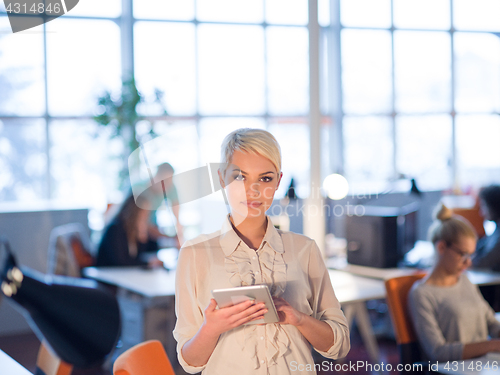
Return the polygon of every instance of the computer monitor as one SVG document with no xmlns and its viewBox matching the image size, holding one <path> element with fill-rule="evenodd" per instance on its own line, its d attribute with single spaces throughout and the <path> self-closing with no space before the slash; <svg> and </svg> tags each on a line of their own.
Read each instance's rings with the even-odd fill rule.
<svg viewBox="0 0 500 375">
<path fill-rule="evenodd" d="M 414 247 L 417 237 L 417 219 L 418 203 L 415 202 L 402 207 L 363 206 L 363 210 L 357 208 L 355 212 L 349 212 L 346 217 L 347 263 L 358 265 L 381 268 L 390 268 L 397 267 L 399 262 L 403 260 L 405 254 Z"/>
</svg>

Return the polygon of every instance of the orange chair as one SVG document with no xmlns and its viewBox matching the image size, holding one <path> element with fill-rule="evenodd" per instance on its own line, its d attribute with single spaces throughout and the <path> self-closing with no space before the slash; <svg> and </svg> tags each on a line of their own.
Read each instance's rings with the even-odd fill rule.
<svg viewBox="0 0 500 375">
<path fill-rule="evenodd" d="M 73 366 L 63 361 L 54 354 L 47 346 L 43 341 L 38 352 L 35 375 L 70 375 L 73 369 Z"/>
<path fill-rule="evenodd" d="M 485 236 L 484 221 L 485 220 L 480 211 L 479 205 L 475 205 L 477 206 L 468 209 L 464 208 L 452 208 L 453 213 L 462 217 L 469 221 L 475 230 L 479 238 Z"/>
<path fill-rule="evenodd" d="M 401 364 L 412 364 L 422 360 L 420 348 L 408 311 L 407 304 L 407 300 L 408 294 L 414 282 L 424 277 L 426 273 L 419 273 L 417 274 L 392 278 L 385 281 L 386 293 L 387 291 L 386 299 L 394 329 L 400 357 Z"/>
<path fill-rule="evenodd" d="M 92 266 L 95 262 L 91 250 L 91 246 L 90 239 L 83 225 L 79 223 L 71 223 L 53 228 L 50 235 L 49 244 L 47 273 L 50 274 L 81 278 L 81 272 L 82 268 Z"/>
<path fill-rule="evenodd" d="M 145 342 L 138 344 L 122 353 L 115 361 L 113 367 L 113 375 L 175 375 L 173 368 L 160 341 L 156 340 L 150 340 Z"/>
</svg>

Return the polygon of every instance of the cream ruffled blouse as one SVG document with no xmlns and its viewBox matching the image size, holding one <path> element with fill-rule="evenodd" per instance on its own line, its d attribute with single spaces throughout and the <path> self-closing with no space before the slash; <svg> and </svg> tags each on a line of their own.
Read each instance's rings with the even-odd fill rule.
<svg viewBox="0 0 500 375">
<path fill-rule="evenodd" d="M 205 366 L 195 367 L 186 363 L 181 354 L 181 347 L 197 333 L 204 319 L 203 314 L 211 298 L 211 290 L 216 289 L 261 284 L 268 285 L 273 296 L 282 297 L 296 309 L 329 324 L 334 333 L 335 343 L 327 352 L 318 351 L 326 357 L 334 359 L 346 355 L 350 347 L 348 326 L 335 295 L 321 255 L 314 241 L 304 236 L 275 229 L 269 218 L 266 233 L 258 250 L 250 249 L 235 232 L 228 217 L 220 231 L 209 235 L 202 235 L 186 244 L 181 250 L 176 271 L 176 311 L 177 319 L 174 336 L 178 343 L 177 350 L 180 363 L 188 373 L 218 374 L 315 374 L 309 370 L 314 365 L 309 344 L 296 327 L 289 325 L 273 324 L 240 326 L 221 335 L 214 351 Z"/>
</svg>

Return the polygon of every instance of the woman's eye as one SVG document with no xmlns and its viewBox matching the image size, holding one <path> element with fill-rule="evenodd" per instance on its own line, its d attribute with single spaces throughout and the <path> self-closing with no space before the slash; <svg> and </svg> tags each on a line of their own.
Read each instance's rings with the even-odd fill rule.
<svg viewBox="0 0 500 375">
<path fill-rule="evenodd" d="M 243 178 L 242 174 L 237 174 L 239 175 L 235 175 L 234 178 L 233 176 L 234 180 L 241 181 L 243 180 Z"/>
<path fill-rule="evenodd" d="M 274 179 L 271 177 L 265 176 L 267 177 L 263 177 L 262 180 L 264 182 L 270 182 Z"/>
</svg>

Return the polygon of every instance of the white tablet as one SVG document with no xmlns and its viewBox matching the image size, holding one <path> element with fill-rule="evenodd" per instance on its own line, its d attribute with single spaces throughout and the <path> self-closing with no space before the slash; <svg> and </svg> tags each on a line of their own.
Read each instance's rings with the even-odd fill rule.
<svg viewBox="0 0 500 375">
<path fill-rule="evenodd" d="M 252 299 L 257 303 L 263 302 L 268 310 L 262 319 L 245 323 L 246 324 L 258 324 L 275 323 L 279 321 L 278 315 L 267 285 L 255 285 L 251 286 L 245 286 L 232 288 L 212 290 L 212 294 L 218 305 L 221 308 L 227 307 Z"/>
</svg>

